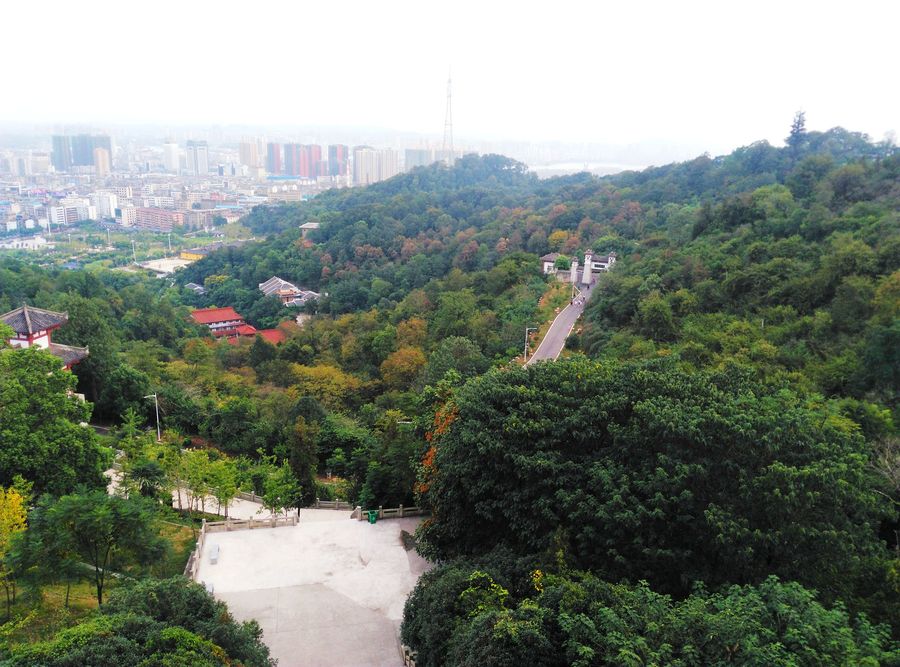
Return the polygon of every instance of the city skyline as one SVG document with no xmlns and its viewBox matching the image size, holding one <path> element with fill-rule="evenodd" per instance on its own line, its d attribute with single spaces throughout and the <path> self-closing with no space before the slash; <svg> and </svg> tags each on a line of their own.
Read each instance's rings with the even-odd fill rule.
<svg viewBox="0 0 900 667">
<path fill-rule="evenodd" d="M 398 3 L 387 9 L 356 2 L 346 6 L 268 6 L 252 13 L 233 3 L 176 5 L 164 0 L 128 27 L 135 42 L 154 43 L 163 38 L 179 48 L 137 50 L 127 58 L 111 58 L 103 39 L 82 40 L 77 64 L 100 69 L 112 80 L 129 81 L 137 73 L 146 81 L 165 75 L 167 95 L 146 99 L 128 93 L 128 86 L 112 98 L 79 94 L 82 78 L 61 74 L 67 35 L 104 33 L 114 29 L 114 4 L 88 1 L 88 7 L 51 3 L 57 20 L 46 22 L 33 6 L 13 5 L 9 20 L 33 29 L 12 33 L 12 51 L 29 55 L 8 77 L 17 103 L 0 109 L 0 124 L 156 124 L 160 126 L 279 126 L 345 128 L 416 134 L 439 142 L 443 123 L 447 69 L 453 66 L 455 135 L 459 144 L 492 141 L 679 145 L 678 157 L 705 152 L 720 154 L 763 138 L 779 146 L 795 111 L 805 109 L 809 127 L 822 130 L 838 125 L 879 138 L 898 129 L 900 94 L 889 84 L 894 60 L 890 33 L 900 17 L 897 7 L 863 0 L 851 16 L 834 3 L 780 5 L 766 2 L 727 11 L 707 2 L 592 8 L 566 1 L 553 13 L 539 11 L 535 3 L 493 3 L 489 6 Z M 271 22 L 312 26 L 304 35 L 304 54 L 322 54 L 322 58 L 298 58 L 291 39 L 267 39 Z M 38 29 L 47 48 L 33 49 L 34 29 Z M 79 106 L 61 107 L 57 99 L 79 99 Z M 270 93 L 278 94 L 278 104 L 259 104 Z M 197 89 L 217 91 L 214 95 L 197 95 Z M 172 104 L 172 99 L 190 99 L 191 104 Z M 198 25 L 207 37 L 197 40 Z"/>
</svg>

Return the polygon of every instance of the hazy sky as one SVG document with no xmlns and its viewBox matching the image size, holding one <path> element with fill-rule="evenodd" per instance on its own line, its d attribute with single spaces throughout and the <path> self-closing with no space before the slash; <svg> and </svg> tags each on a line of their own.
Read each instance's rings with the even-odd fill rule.
<svg viewBox="0 0 900 667">
<path fill-rule="evenodd" d="M 716 154 L 761 138 L 781 143 L 796 109 L 805 109 L 810 130 L 840 125 L 882 138 L 887 130 L 900 131 L 900 59 L 896 37 L 900 19 L 900 3 L 895 0 L 824 2 L 777 1 L 657 2 L 545 1 L 541 2 L 344 0 L 330 1 L 132 0 L 123 2 L 10 0 L 3 6 L 4 73 L 0 80 L 0 121 L 105 123 L 216 124 L 366 126 L 442 134 L 447 73 L 452 66 L 454 130 L 459 144 L 467 138 L 624 143 L 657 140 L 700 146 Z"/>
</svg>

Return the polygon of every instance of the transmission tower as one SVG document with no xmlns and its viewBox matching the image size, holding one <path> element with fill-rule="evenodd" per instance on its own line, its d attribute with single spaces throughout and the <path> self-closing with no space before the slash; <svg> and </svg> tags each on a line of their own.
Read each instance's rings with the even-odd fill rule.
<svg viewBox="0 0 900 667">
<path fill-rule="evenodd" d="M 452 166 L 454 161 L 453 135 L 452 120 L 451 89 L 451 78 L 448 72 L 446 107 L 442 151 L 445 161 L 448 166 Z"/>
</svg>

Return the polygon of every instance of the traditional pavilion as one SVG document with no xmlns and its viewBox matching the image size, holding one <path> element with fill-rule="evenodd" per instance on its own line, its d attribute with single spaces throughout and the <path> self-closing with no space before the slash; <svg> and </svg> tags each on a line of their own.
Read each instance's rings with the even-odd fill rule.
<svg viewBox="0 0 900 667">
<path fill-rule="evenodd" d="M 65 368 L 70 369 L 74 365 L 88 356 L 89 352 L 88 348 L 69 346 L 51 342 L 51 332 L 65 324 L 68 320 L 68 314 L 64 312 L 56 312 L 24 305 L 0 316 L 0 321 L 12 328 L 14 336 L 8 340 L 10 346 L 18 348 L 26 348 L 34 346 L 47 350 L 61 359 Z"/>
</svg>

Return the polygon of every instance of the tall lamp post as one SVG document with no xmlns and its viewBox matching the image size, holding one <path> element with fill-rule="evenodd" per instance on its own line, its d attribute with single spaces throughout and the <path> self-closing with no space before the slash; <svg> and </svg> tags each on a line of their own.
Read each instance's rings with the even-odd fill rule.
<svg viewBox="0 0 900 667">
<path fill-rule="evenodd" d="M 528 342 L 528 338 L 529 332 L 537 331 L 538 327 L 525 327 L 524 348 L 524 361 L 527 362 Z"/>
<path fill-rule="evenodd" d="M 155 403 L 156 420 L 157 436 L 157 442 L 161 442 L 161 435 L 159 414 L 158 405 L 158 397 L 156 393 L 149 395 L 143 397 L 146 399 L 153 398 Z"/>
</svg>

